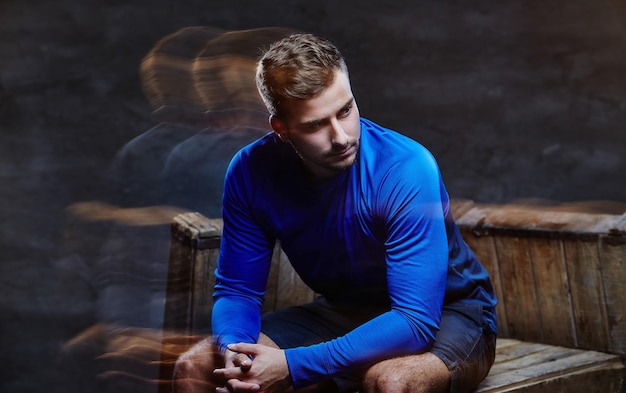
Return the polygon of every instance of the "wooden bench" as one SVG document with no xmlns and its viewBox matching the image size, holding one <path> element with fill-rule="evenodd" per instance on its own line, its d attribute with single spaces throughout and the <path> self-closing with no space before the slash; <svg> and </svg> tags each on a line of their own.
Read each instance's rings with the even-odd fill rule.
<svg viewBox="0 0 626 393">
<path fill-rule="evenodd" d="M 477 392 L 537 392 L 541 391 L 578 392 L 623 392 L 626 388 L 626 370 L 623 359 L 626 352 L 626 215 L 576 211 L 572 208 L 513 205 L 477 205 L 470 201 L 454 200 L 453 211 L 465 239 L 490 272 L 499 298 L 498 319 L 500 330 L 497 346 L 496 361 L 489 375 Z M 209 334 L 212 301 L 211 294 L 220 240 L 222 223 L 220 219 L 209 219 L 197 213 L 183 213 L 173 219 L 164 328 L 186 334 Z M 299 278 L 277 243 L 273 258 L 264 310 L 272 310 L 312 300 L 315 295 Z"/>
</svg>

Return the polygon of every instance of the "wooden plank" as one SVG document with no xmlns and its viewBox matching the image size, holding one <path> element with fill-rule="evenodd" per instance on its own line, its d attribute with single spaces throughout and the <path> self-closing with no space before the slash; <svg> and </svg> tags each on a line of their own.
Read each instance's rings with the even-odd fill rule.
<svg viewBox="0 0 626 393">
<path fill-rule="evenodd" d="M 547 377 L 539 381 L 534 381 L 530 382 L 504 390 L 499 390 L 499 392 L 534 393 L 558 392 L 579 393 L 599 392 L 606 393 L 623 393 L 626 386 L 623 366 L 616 361 L 608 365 L 571 372 L 563 375 L 558 374 L 551 377 Z"/>
<path fill-rule="evenodd" d="M 545 350 L 546 349 L 544 344 L 536 343 L 530 343 L 519 341 L 518 344 L 509 347 L 503 350 L 504 349 L 496 348 L 496 360 L 490 371 L 489 375 L 496 375 L 510 370 L 515 367 L 516 363 L 520 359 L 524 359 L 529 356 Z"/>
<path fill-rule="evenodd" d="M 164 316 L 164 329 L 179 331 L 184 334 L 191 334 L 193 327 L 199 325 L 194 320 L 194 314 L 199 318 L 206 318 L 206 307 L 210 307 L 206 293 L 212 291 L 213 285 L 200 282 L 201 278 L 195 275 L 200 274 L 206 279 L 213 275 L 213 271 L 207 271 L 209 261 L 203 262 L 203 250 L 208 250 L 219 246 L 222 222 L 221 220 L 209 219 L 197 213 L 191 212 L 178 215 L 172 219 L 171 231 L 170 253 L 168 265 L 168 279 L 166 293 Z M 211 266 L 215 266 L 217 257 L 215 253 L 210 253 L 212 259 Z"/>
<path fill-rule="evenodd" d="M 474 206 L 474 202 L 472 200 L 457 198 L 452 198 L 450 201 L 450 208 L 453 216 L 456 220 L 461 217 Z"/>
<path fill-rule="evenodd" d="M 520 345 L 522 342 L 518 340 L 513 339 L 503 338 L 499 336 L 497 339 L 496 348 L 496 352 L 500 351 L 504 351 L 511 347 L 518 345 Z"/>
<path fill-rule="evenodd" d="M 510 337 L 509 333 L 503 288 L 495 245 L 493 236 L 481 236 L 474 233 L 468 227 L 462 227 L 460 230 L 465 241 L 488 272 L 490 276 L 498 302 L 496 309 L 499 336 L 504 337 Z"/>
<path fill-rule="evenodd" d="M 626 236 L 603 236 L 600 242 L 600 251 L 602 266 L 602 277 L 605 294 L 605 299 L 609 337 L 609 352 L 626 356 Z"/>
<path fill-rule="evenodd" d="M 581 350 L 569 348 L 530 343 L 523 343 L 517 350 L 512 353 L 498 354 L 498 360 L 492 368 L 489 374 L 493 376 L 524 368 L 542 364 L 547 362 L 551 362 L 580 353 Z"/>
<path fill-rule="evenodd" d="M 538 308 L 541 319 L 541 341 L 556 345 L 572 347 L 576 345 L 576 341 L 570 291 L 568 286 L 567 271 L 566 263 L 561 240 L 548 238 L 534 238 L 529 240 L 529 249 L 532 262 Z"/>
<path fill-rule="evenodd" d="M 270 270 L 266 284 L 266 291 L 265 300 L 263 305 L 262 312 L 275 311 L 277 305 L 279 293 L 278 286 L 279 278 L 281 267 L 281 251 L 280 243 L 276 242 L 272 256 Z"/>
<path fill-rule="evenodd" d="M 300 278 L 293 268 L 288 258 L 280 246 L 280 242 L 277 241 L 272 258 L 272 263 L 266 287 L 266 299 L 263 308 L 264 312 L 276 310 L 290 306 L 302 304 L 313 300 L 315 294 Z"/>
<path fill-rule="evenodd" d="M 280 271 L 278 280 L 277 293 L 278 297 L 276 305 L 276 309 L 279 309 L 291 306 L 303 304 L 312 301 L 314 298 L 315 294 L 302 280 L 298 274 L 294 270 L 285 253 L 281 251 L 280 256 L 281 261 L 280 266 Z"/>
<path fill-rule="evenodd" d="M 170 250 L 164 316 L 163 326 L 165 330 L 178 330 L 184 334 L 190 334 L 191 322 L 191 305 L 193 270 L 193 265 L 195 258 L 195 249 L 191 247 L 178 237 L 180 233 L 172 233 L 172 237 Z"/>
<path fill-rule="evenodd" d="M 565 392 L 622 392 L 625 385 L 626 370 L 618 356 L 596 352 L 528 342 L 512 339 L 498 338 L 496 348 L 496 357 L 494 365 L 485 381 L 480 385 L 476 392 L 486 393 L 507 392 L 542 393 L 546 391 Z"/>
<path fill-rule="evenodd" d="M 596 235 L 606 220 L 614 219 L 616 215 L 562 210 L 552 206 L 525 205 L 521 204 L 493 205 L 485 205 L 476 205 L 463 215 L 463 220 L 473 220 L 477 225 L 493 234 L 497 233 L 524 234 L 533 236 L 539 233 L 559 237 L 573 235 L 578 236 L 586 234 Z"/>
<path fill-rule="evenodd" d="M 483 230 L 483 224 L 489 209 L 483 209 L 479 206 L 472 204 L 467 203 L 458 205 L 463 207 L 456 207 L 460 214 L 456 219 L 457 224 L 464 240 L 472 250 L 478 259 L 489 273 L 498 302 L 496 310 L 499 337 L 510 337 L 510 333 L 508 327 L 507 312 L 503 290 L 503 282 L 500 271 L 498 257 L 493 236 L 490 235 L 488 231 Z"/>
<path fill-rule="evenodd" d="M 609 334 L 603 282 L 598 247 L 599 241 L 588 241 L 576 239 L 563 241 L 567 265 L 569 280 L 569 286 L 571 291 L 577 341 L 577 347 L 604 351 L 609 351 Z"/>
<path fill-rule="evenodd" d="M 624 372 L 624 367 L 619 356 L 600 352 L 570 349 L 553 346 L 544 346 L 543 350 L 538 351 L 535 345 L 528 356 L 517 358 L 509 363 L 509 370 L 497 373 L 498 368 L 506 368 L 501 356 L 496 355 L 496 363 L 489 375 L 476 391 L 483 393 L 492 392 L 506 392 L 510 391 L 525 392 L 525 388 L 558 378 L 563 381 L 568 380 L 568 384 L 572 386 L 580 385 L 586 388 L 578 391 L 595 391 L 593 385 L 589 385 L 590 381 L 587 374 L 599 369 L 611 370 L 609 377 L 619 379 Z M 524 342 L 522 346 L 528 345 Z"/>
<path fill-rule="evenodd" d="M 182 241 L 193 242 L 192 247 L 201 249 L 215 247 L 219 247 L 219 242 L 223 225 L 222 219 L 210 219 L 196 212 L 190 212 L 177 215 L 172 221 L 172 234 Z"/>
<path fill-rule="evenodd" d="M 503 295 L 504 305 L 506 312 L 509 337 L 532 341 L 537 341 L 541 339 L 540 318 L 538 310 L 533 272 L 529 251 L 528 238 L 500 236 L 494 239 L 495 243 L 500 272 L 500 276 L 505 289 Z"/>
<path fill-rule="evenodd" d="M 219 248 L 208 248 L 210 249 L 199 250 L 196 254 L 194 266 L 193 285 L 193 297 L 191 321 L 192 326 L 191 331 L 192 334 L 210 334 L 211 330 L 211 316 L 213 304 L 213 292 L 215 284 L 215 272 L 219 252 Z"/>
</svg>

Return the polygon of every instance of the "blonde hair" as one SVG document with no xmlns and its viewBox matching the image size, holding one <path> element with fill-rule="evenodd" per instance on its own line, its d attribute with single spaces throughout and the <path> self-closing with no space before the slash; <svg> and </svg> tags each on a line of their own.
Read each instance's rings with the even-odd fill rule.
<svg viewBox="0 0 626 393">
<path fill-rule="evenodd" d="M 316 95 L 332 83 L 336 69 L 348 74 L 346 63 L 343 57 L 335 46 L 328 41 L 310 34 L 294 34 L 272 44 L 258 62 L 256 72 L 256 82 L 259 93 L 271 115 L 279 116 L 280 112 L 280 104 L 283 99 L 307 99 Z"/>
</svg>

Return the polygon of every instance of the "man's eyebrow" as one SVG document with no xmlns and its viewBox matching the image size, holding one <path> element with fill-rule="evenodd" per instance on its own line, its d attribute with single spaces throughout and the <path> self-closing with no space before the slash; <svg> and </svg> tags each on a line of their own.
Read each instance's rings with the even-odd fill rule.
<svg viewBox="0 0 626 393">
<path fill-rule="evenodd" d="M 299 123 L 299 127 L 303 127 L 314 126 L 324 121 L 324 117 L 320 119 L 315 119 Z M 353 104 L 354 100 L 354 97 L 351 97 L 338 111 L 342 111 Z"/>
<path fill-rule="evenodd" d="M 307 127 L 316 125 L 322 122 L 324 120 L 322 119 L 313 119 L 315 120 L 306 121 L 299 124 L 300 127 Z"/>
<path fill-rule="evenodd" d="M 342 110 L 352 105 L 354 101 L 354 97 L 352 97 L 341 107 L 341 111 Z"/>
</svg>

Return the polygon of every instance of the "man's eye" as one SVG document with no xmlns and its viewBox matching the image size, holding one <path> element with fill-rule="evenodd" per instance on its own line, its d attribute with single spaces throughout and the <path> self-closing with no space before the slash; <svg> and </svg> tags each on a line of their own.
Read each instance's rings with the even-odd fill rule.
<svg viewBox="0 0 626 393">
<path fill-rule="evenodd" d="M 307 125 L 307 128 L 310 130 L 315 130 L 321 127 L 321 122 L 315 122 Z"/>
<path fill-rule="evenodd" d="M 352 108 L 352 105 L 349 105 L 345 107 L 340 111 L 339 116 L 345 117 L 346 116 L 349 114 Z"/>
</svg>

